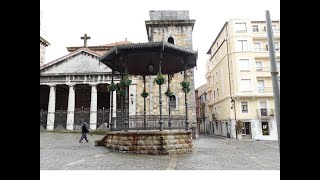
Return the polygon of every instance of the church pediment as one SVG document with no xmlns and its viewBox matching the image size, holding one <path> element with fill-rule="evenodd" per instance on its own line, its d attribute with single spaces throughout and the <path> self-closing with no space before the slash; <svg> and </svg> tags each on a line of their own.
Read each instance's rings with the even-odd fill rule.
<svg viewBox="0 0 320 180">
<path fill-rule="evenodd" d="M 43 75 L 49 75 L 70 74 L 104 74 L 112 71 L 111 70 L 111 69 L 104 64 L 99 61 L 100 56 L 96 53 L 85 48 L 82 48 L 58 59 L 42 66 L 40 68 L 40 74 Z"/>
</svg>

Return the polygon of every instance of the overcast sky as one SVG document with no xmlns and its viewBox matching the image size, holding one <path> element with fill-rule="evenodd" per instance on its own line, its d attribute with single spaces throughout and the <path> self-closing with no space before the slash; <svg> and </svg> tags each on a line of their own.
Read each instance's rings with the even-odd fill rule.
<svg viewBox="0 0 320 180">
<path fill-rule="evenodd" d="M 145 20 L 149 20 L 149 10 L 189 10 L 190 19 L 195 19 L 196 21 L 193 32 L 193 49 L 198 51 L 197 69 L 195 72 L 195 87 L 197 88 L 205 83 L 205 62 L 209 57 L 206 53 L 209 48 L 224 24 L 224 23 L 232 18 L 247 17 L 256 20 L 265 20 L 265 11 L 269 9 L 270 15 L 272 20 L 280 20 L 280 0 L 180 0 L 85 0 L 40 0 L 41 28 L 41 36 L 45 38 L 51 45 L 46 48 L 46 63 L 68 54 L 66 47 L 73 46 L 82 46 L 84 41 L 79 38 L 86 32 L 91 38 L 88 42 L 88 46 L 100 45 L 128 39 L 128 41 L 135 43 L 148 41 L 145 25 Z"/>
</svg>

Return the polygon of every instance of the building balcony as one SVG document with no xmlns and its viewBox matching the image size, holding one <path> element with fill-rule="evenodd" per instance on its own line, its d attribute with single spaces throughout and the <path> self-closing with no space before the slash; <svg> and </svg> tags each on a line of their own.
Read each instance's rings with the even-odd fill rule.
<svg viewBox="0 0 320 180">
<path fill-rule="evenodd" d="M 272 93 L 273 92 L 273 88 L 271 87 L 258 87 L 258 93 Z"/>
<path fill-rule="evenodd" d="M 270 108 L 261 108 L 256 110 L 257 114 L 257 117 L 260 118 L 271 118 L 275 116 L 274 109 Z"/>
<path fill-rule="evenodd" d="M 256 67 L 256 71 L 255 69 L 256 73 L 256 76 L 259 77 L 271 77 L 271 73 L 269 72 L 271 71 L 270 67 Z M 279 72 L 280 74 L 280 70 L 278 70 Z"/>
</svg>

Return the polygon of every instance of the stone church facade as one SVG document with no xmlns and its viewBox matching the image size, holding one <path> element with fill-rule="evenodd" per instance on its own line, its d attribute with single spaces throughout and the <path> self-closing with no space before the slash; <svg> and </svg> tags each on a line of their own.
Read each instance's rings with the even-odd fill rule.
<svg viewBox="0 0 320 180">
<path fill-rule="evenodd" d="M 132 43 L 126 40 L 119 42 L 97 46 L 67 47 L 69 54 L 40 67 L 40 120 L 41 128 L 46 128 L 47 130 L 62 129 L 72 130 L 79 129 L 82 121 L 85 121 L 90 124 L 90 129 L 108 128 L 108 124 L 111 113 L 109 112 L 110 104 L 110 93 L 107 88 L 111 81 L 111 69 L 99 61 L 99 58 L 113 47 L 119 45 Z M 195 21 L 189 18 L 189 11 L 150 11 L 150 20 L 145 21 L 146 28 L 149 42 L 157 42 L 166 41 L 182 47 L 192 49 L 192 33 Z M 170 83 L 170 88 L 174 96 L 170 98 L 164 95 L 162 99 L 163 104 L 162 111 L 163 115 L 168 115 L 169 105 L 170 100 L 172 105 L 171 111 L 171 115 L 185 115 L 185 106 L 184 93 L 180 84 L 183 80 L 183 73 L 175 73 Z M 143 81 L 142 77 L 136 76 L 130 76 L 132 83 L 129 87 L 129 116 L 143 115 L 144 111 L 144 100 L 141 96 L 143 89 Z M 148 115 L 159 115 L 159 86 L 154 82 L 155 76 L 146 76 L 146 91 L 150 94 L 146 99 L 146 110 Z M 191 69 L 187 71 L 187 79 L 190 83 L 190 91 L 188 94 L 188 115 L 190 124 L 194 127 L 196 126 L 196 112 L 195 101 L 194 78 L 194 70 Z M 116 117 L 120 109 L 120 97 L 114 90 L 113 99 L 113 117 Z M 168 78 L 166 75 L 166 82 L 162 87 L 162 92 L 166 92 L 168 85 Z M 115 75 L 114 79 L 115 83 L 120 82 L 120 77 Z"/>
</svg>

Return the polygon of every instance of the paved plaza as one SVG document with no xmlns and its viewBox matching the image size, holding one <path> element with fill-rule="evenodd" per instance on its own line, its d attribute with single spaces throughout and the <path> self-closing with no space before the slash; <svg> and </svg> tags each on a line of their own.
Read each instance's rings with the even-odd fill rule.
<svg viewBox="0 0 320 180">
<path fill-rule="evenodd" d="M 102 138 L 104 135 L 88 135 L 89 143 L 78 143 L 81 133 L 64 133 L 40 132 L 40 170 L 280 170 L 280 161 L 279 150 L 277 141 L 240 141 L 217 136 L 199 135 L 199 139 L 193 140 L 194 152 L 190 154 L 176 155 L 151 155 L 133 154 L 114 152 L 104 147 L 94 147 L 94 141 Z"/>
</svg>

